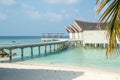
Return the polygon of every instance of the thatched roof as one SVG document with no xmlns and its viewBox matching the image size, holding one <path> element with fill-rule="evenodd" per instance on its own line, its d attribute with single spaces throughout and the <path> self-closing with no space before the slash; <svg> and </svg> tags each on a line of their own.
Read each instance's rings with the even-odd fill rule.
<svg viewBox="0 0 120 80">
<path fill-rule="evenodd" d="M 75 32 L 71 27 L 65 26 L 66 29 L 68 33 L 74 33 Z"/>
<path fill-rule="evenodd" d="M 75 32 L 79 32 L 79 31 L 75 26 L 71 25 L 71 27 L 74 31 Z"/>
<path fill-rule="evenodd" d="M 106 26 L 105 28 L 105 24 L 99 24 L 104 26 L 101 27 L 98 27 L 97 24 L 99 23 L 87 22 L 83 21 L 75 20 L 75 23 L 83 30 L 81 31 L 88 30 L 105 30 Z"/>
</svg>

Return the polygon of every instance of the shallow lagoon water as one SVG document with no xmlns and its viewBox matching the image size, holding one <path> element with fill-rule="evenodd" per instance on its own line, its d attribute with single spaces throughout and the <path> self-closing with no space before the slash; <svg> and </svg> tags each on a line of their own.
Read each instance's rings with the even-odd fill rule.
<svg viewBox="0 0 120 80">
<path fill-rule="evenodd" d="M 48 53 L 48 55 L 44 55 L 44 47 L 41 47 L 41 55 L 43 56 L 38 56 L 38 50 L 36 46 L 33 50 L 34 50 L 34 55 L 36 55 L 35 57 L 31 59 L 30 56 L 30 49 L 28 48 L 24 49 L 24 54 L 25 52 L 24 57 L 25 55 L 24 61 L 22 61 L 22 63 L 39 64 L 50 64 L 61 65 L 65 65 L 85 67 L 95 68 L 100 69 L 116 71 L 120 72 L 120 55 L 113 56 L 109 57 L 109 59 L 106 58 L 105 53 L 106 50 L 105 49 L 97 48 L 90 48 L 90 47 L 85 49 L 81 47 L 71 48 L 66 49 L 62 51 L 52 53 Z M 1 41 L 0 44 L 13 44 L 24 43 L 35 42 L 39 42 L 39 38 L 35 39 L 31 38 L 33 39 L 10 39 L 0 40 Z M 15 49 L 17 50 L 13 50 L 13 53 L 17 53 L 17 56 L 13 58 L 17 58 L 20 59 L 20 49 Z M 10 41 L 15 40 L 16 42 L 14 43 Z M 20 60 L 17 62 L 21 62 L 21 60 Z M 7 49 L 6 52 L 8 52 Z M 49 49 L 48 50 L 49 52 Z"/>
<path fill-rule="evenodd" d="M 80 47 L 76 47 L 78 48 L 69 49 L 62 51 L 51 54 L 53 55 L 44 56 L 36 58 L 29 60 L 23 61 L 31 64 L 51 64 L 64 65 L 77 66 L 86 67 L 97 68 L 111 70 L 119 71 L 120 73 L 120 56 L 115 56 L 108 59 L 106 58 L 105 53 L 105 49 L 99 49 L 89 48 L 85 49 Z"/>
</svg>

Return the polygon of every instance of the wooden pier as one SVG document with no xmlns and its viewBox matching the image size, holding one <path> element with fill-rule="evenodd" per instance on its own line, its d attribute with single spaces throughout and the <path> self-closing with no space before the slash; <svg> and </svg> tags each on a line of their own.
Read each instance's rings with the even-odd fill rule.
<svg viewBox="0 0 120 80">
<path fill-rule="evenodd" d="M 64 49 L 65 47 L 66 49 L 66 43 L 69 41 L 66 40 L 64 41 L 60 41 L 48 42 L 38 43 L 24 44 L 14 44 L 4 45 L 0 45 L 0 50 L 4 50 L 5 49 L 9 50 L 9 58 L 11 63 L 12 59 L 12 50 L 17 49 L 21 49 L 21 59 L 24 59 L 24 49 L 26 48 L 30 48 L 31 54 L 31 59 L 34 55 L 33 52 L 33 48 L 36 47 L 38 47 L 38 54 L 39 56 L 41 52 L 41 48 L 40 47 L 44 46 L 44 51 L 45 49 L 44 53 L 46 54 L 48 50 L 46 49 L 49 49 L 49 52 L 53 52 Z M 53 50 L 52 51 L 52 46 L 54 46 Z M 50 48 L 47 48 L 48 47 Z"/>
<path fill-rule="evenodd" d="M 65 33 L 42 33 L 43 38 L 63 38 L 64 34 Z"/>
</svg>

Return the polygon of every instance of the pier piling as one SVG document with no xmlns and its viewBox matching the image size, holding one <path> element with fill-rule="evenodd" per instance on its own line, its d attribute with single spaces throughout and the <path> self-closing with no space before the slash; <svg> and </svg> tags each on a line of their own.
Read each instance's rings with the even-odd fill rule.
<svg viewBox="0 0 120 80">
<path fill-rule="evenodd" d="M 21 48 L 21 59 L 23 60 L 24 55 L 23 54 L 23 48 Z"/>
<path fill-rule="evenodd" d="M 55 47 L 56 47 L 54 43 L 54 52 L 56 50 Z"/>
<path fill-rule="evenodd" d="M 51 44 L 50 46 L 50 53 L 51 51 Z"/>
<path fill-rule="evenodd" d="M 39 57 L 40 55 L 40 46 L 38 46 L 38 47 Z"/>
<path fill-rule="evenodd" d="M 31 48 L 31 57 L 33 57 L 33 47 L 29 47 Z"/>
<path fill-rule="evenodd" d="M 47 53 L 47 49 L 46 51 L 47 46 L 45 44 L 45 53 Z"/>
<path fill-rule="evenodd" d="M 10 52 L 9 57 L 11 63 L 12 60 L 12 49 L 9 49 Z"/>
</svg>

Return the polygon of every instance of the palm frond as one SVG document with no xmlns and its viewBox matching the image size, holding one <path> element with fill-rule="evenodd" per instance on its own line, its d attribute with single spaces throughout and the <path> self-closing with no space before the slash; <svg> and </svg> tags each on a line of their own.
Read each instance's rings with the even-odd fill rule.
<svg viewBox="0 0 120 80">
<path fill-rule="evenodd" d="M 108 8 L 106 10 L 102 15 L 99 20 L 99 23 L 107 23 L 107 27 L 106 25 L 107 29 L 107 35 L 109 40 L 109 44 L 106 51 L 106 56 L 108 56 L 110 54 L 114 53 L 118 53 L 119 51 L 117 49 L 117 42 L 120 41 L 120 0 L 112 0 L 112 1 L 111 3 L 111 0 L 102 0 L 101 3 L 100 0 L 97 0 L 96 3 L 97 4 L 100 2 L 99 6 L 97 9 L 96 13 L 99 14 L 97 13 L 101 13 L 100 12 L 105 6 L 106 5 L 109 3 L 110 3 L 112 4 L 109 4 Z"/>
<path fill-rule="evenodd" d="M 96 14 L 98 14 L 105 6 L 110 0 L 103 0 L 97 9 Z"/>
</svg>

